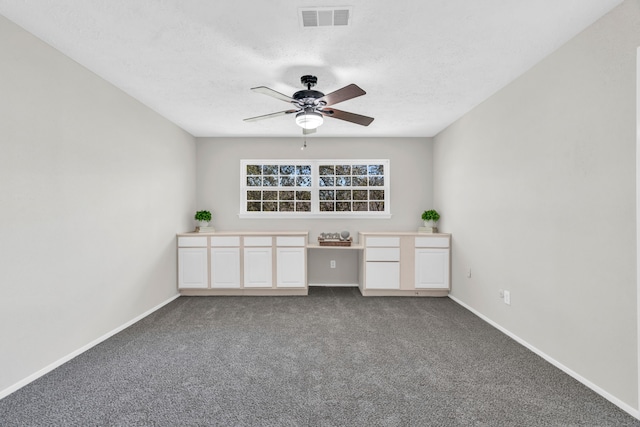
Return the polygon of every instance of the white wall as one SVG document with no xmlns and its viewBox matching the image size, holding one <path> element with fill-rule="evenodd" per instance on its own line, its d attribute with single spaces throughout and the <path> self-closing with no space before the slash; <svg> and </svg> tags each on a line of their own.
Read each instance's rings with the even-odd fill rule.
<svg viewBox="0 0 640 427">
<path fill-rule="evenodd" d="M 214 217 L 212 223 L 216 230 L 310 230 L 310 241 L 315 242 L 319 233 L 347 230 L 357 239 L 357 231 L 414 231 L 422 224 L 421 213 L 432 206 L 432 140 L 428 138 L 324 138 L 315 136 L 307 138 L 308 148 L 301 152 L 302 138 L 197 138 L 197 201 L 198 209 L 210 209 Z M 390 159 L 391 181 L 391 219 L 242 219 L 238 218 L 240 194 L 240 159 Z M 337 261 L 336 271 L 327 271 L 331 254 L 316 249 L 309 258 L 309 283 L 353 284 L 357 282 L 357 252 L 345 252 Z"/>
<path fill-rule="evenodd" d="M 0 349 L 0 394 L 31 375 L 174 296 L 176 292 L 176 267 L 175 234 L 191 225 L 191 216 L 195 208 L 195 138 L 0 16 Z"/>
<path fill-rule="evenodd" d="M 452 295 L 604 391 L 611 398 L 631 408 L 638 408 L 636 304 L 635 148 L 636 134 L 635 88 L 636 72 L 636 49 L 640 44 L 640 1 L 627 1 L 437 136 L 434 145 L 435 208 L 442 212 L 441 227 L 453 233 L 453 283 Z M 505 305 L 499 298 L 499 289 L 511 290 L 511 306 Z M 470 279 L 465 276 L 469 267 L 473 268 Z"/>
</svg>

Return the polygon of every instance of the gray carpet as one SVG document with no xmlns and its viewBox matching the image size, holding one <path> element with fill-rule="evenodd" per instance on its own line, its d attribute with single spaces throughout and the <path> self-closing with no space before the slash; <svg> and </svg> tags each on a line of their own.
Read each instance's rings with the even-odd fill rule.
<svg viewBox="0 0 640 427">
<path fill-rule="evenodd" d="M 490 326 L 447 298 L 362 298 L 356 288 L 312 288 L 309 297 L 182 297 L 43 377 L 0 401 L 0 425 L 6 426 L 420 426 L 640 426 L 640 422 Z"/>
</svg>

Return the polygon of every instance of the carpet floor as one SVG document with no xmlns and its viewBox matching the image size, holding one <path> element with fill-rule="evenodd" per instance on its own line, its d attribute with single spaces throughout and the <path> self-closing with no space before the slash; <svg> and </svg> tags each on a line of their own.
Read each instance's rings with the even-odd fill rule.
<svg viewBox="0 0 640 427">
<path fill-rule="evenodd" d="M 596 426 L 640 426 L 639 421 L 447 298 L 362 297 L 356 288 L 313 288 L 308 297 L 181 297 L 132 326 L 0 401 L 0 425 L 7 426 Z"/>
</svg>

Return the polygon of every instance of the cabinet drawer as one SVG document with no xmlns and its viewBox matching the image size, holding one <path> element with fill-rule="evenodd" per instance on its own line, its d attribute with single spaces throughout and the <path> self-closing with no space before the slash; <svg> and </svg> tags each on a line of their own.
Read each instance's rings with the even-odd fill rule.
<svg viewBox="0 0 640 427">
<path fill-rule="evenodd" d="M 244 246 L 263 247 L 268 247 L 272 246 L 272 236 L 249 236 L 244 238 Z"/>
<path fill-rule="evenodd" d="M 302 247 L 306 246 L 305 245 L 305 238 L 302 236 L 277 236 L 276 239 L 276 246 Z"/>
<path fill-rule="evenodd" d="M 366 261 L 400 261 L 400 248 L 366 248 Z"/>
<path fill-rule="evenodd" d="M 206 247 L 207 245 L 207 237 L 178 237 L 178 246 L 181 247 Z"/>
<path fill-rule="evenodd" d="M 415 248 L 423 247 L 444 248 L 449 248 L 449 239 L 445 237 L 415 237 Z"/>
<path fill-rule="evenodd" d="M 366 237 L 366 247 L 399 247 L 400 239 L 399 237 Z"/>
<path fill-rule="evenodd" d="M 212 236 L 211 239 L 211 247 L 236 247 L 240 246 L 240 240 L 239 236 Z"/>
</svg>

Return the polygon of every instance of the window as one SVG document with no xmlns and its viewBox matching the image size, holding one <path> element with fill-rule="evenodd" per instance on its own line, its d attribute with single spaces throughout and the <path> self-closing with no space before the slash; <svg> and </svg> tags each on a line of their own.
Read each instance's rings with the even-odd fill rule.
<svg viewBox="0 0 640 427">
<path fill-rule="evenodd" d="M 315 217 L 331 218 L 361 217 L 390 218 L 389 193 L 390 184 L 389 173 L 389 160 L 241 160 L 241 179 L 240 216 L 253 218 L 290 217 L 304 218 Z"/>
</svg>

